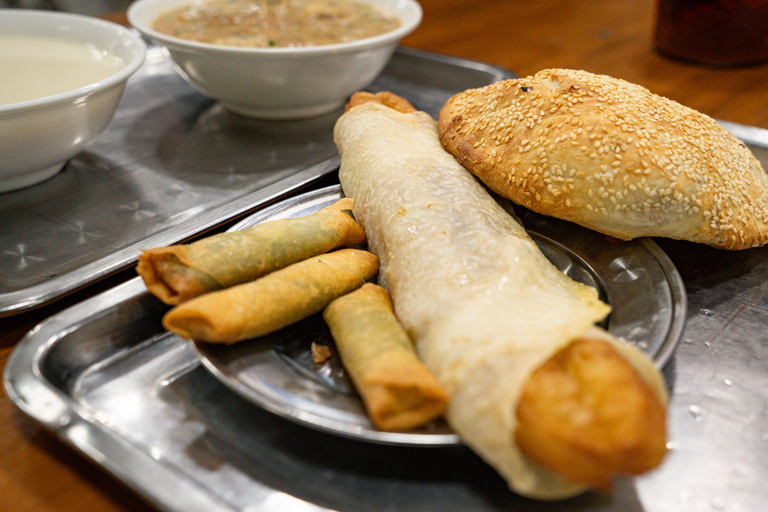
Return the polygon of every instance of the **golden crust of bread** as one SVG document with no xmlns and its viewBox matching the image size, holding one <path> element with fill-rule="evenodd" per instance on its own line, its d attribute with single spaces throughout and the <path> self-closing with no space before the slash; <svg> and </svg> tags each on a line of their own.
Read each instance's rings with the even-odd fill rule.
<svg viewBox="0 0 768 512">
<path fill-rule="evenodd" d="M 725 249 L 743 249 L 768 243 L 768 177 L 750 150 L 712 118 L 625 81 L 582 71 L 549 68 L 527 78 L 504 81 L 455 95 L 446 103 L 438 116 L 441 144 L 492 190 L 538 213 L 562 218 L 620 239 L 654 236 L 693 241 Z"/>
</svg>

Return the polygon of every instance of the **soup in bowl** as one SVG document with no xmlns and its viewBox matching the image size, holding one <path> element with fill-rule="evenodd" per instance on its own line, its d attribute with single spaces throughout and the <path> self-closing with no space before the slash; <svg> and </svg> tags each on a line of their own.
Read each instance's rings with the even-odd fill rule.
<svg viewBox="0 0 768 512">
<path fill-rule="evenodd" d="M 146 46 L 141 37 L 122 26 L 95 18 L 73 14 L 19 9 L 0 9 L 0 62 L 3 66 L 0 87 L 0 192 L 6 192 L 36 184 L 57 174 L 69 159 L 83 150 L 91 140 L 102 132 L 112 120 L 128 78 L 140 67 L 144 59 Z"/>
<path fill-rule="evenodd" d="M 137 0 L 128 9 L 128 21 L 146 36 L 166 48 L 181 75 L 202 93 L 219 101 L 229 110 L 246 116 L 267 119 L 296 119 L 318 116 L 339 109 L 352 93 L 369 85 L 382 71 L 402 38 L 417 28 L 423 12 L 416 0 Z"/>
</svg>

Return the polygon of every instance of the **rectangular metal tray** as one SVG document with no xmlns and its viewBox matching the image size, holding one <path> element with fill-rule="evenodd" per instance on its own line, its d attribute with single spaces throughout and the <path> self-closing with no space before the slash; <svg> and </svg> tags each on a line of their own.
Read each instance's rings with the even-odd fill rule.
<svg viewBox="0 0 768 512">
<path fill-rule="evenodd" d="M 145 63 L 129 82 L 112 123 L 85 151 L 69 161 L 61 173 L 46 182 L 0 196 L 0 316 L 15 314 L 46 303 L 133 264 L 142 248 L 163 246 L 199 235 L 312 183 L 338 169 L 338 155 L 332 139 L 332 128 L 340 112 L 305 121 L 268 122 L 245 118 L 224 111 L 219 104 L 194 91 L 175 71 L 163 49 L 150 45 Z M 389 64 L 368 90 L 389 90 L 412 100 L 417 107 L 434 114 L 451 94 L 513 76 L 508 71 L 491 65 L 399 47 Z"/>
<path fill-rule="evenodd" d="M 768 371 L 768 247 L 734 252 L 717 250 L 697 244 L 658 239 L 658 243 L 673 260 L 685 283 L 689 306 L 686 327 L 675 354 L 663 370 L 670 388 L 669 425 L 669 452 L 661 467 L 639 478 L 618 480 L 611 494 L 587 494 L 563 503 L 535 503 L 510 493 L 500 478 L 465 447 L 417 448 L 376 445 L 330 435 L 286 421 L 245 401 L 214 378 L 199 362 L 188 343 L 163 331 L 159 320 L 167 308 L 148 293 L 138 277 L 48 318 L 21 340 L 9 359 L 4 375 L 5 392 L 19 408 L 154 504 L 159 510 L 185 512 L 397 511 L 402 512 L 458 511 L 495 512 L 515 510 L 546 511 L 697 512 L 703 510 L 762 510 L 768 500 L 765 462 L 768 458 Z M 729 124 L 748 143 L 764 164 L 768 164 L 768 131 Z"/>
</svg>

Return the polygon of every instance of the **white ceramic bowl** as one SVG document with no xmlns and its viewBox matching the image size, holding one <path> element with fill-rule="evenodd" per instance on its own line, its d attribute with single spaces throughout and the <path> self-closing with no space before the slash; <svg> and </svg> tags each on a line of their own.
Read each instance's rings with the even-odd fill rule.
<svg viewBox="0 0 768 512">
<path fill-rule="evenodd" d="M 353 92 L 363 89 L 373 81 L 383 69 L 402 38 L 416 29 L 422 18 L 421 6 L 414 0 L 363 0 L 383 7 L 397 15 L 402 23 L 398 28 L 382 35 L 347 43 L 297 48 L 247 48 L 208 44 L 185 40 L 160 33 L 151 28 L 155 19 L 166 11 L 201 0 L 138 0 L 129 7 L 127 14 L 129 22 L 147 37 L 164 46 L 174 61 L 179 72 L 200 92 L 219 101 L 229 110 L 246 116 L 267 119 L 298 119 L 321 115 L 339 108 Z"/>
<path fill-rule="evenodd" d="M 94 137 L 103 131 L 112 119 L 127 80 L 140 66 L 144 60 L 146 45 L 140 36 L 133 31 L 117 24 L 85 16 L 47 11 L 19 9 L 0 9 L 0 36 L 42 37 L 61 39 L 69 42 L 89 44 L 121 60 L 124 64 L 110 76 L 70 91 L 0 106 L 0 192 L 6 192 L 38 183 L 58 173 L 67 160 L 79 153 Z"/>
</svg>

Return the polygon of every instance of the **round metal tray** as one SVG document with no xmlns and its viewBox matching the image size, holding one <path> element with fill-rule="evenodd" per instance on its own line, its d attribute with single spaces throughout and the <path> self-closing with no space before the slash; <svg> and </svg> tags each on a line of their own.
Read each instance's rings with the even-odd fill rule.
<svg viewBox="0 0 768 512">
<path fill-rule="evenodd" d="M 232 345 L 193 343 L 203 365 L 224 384 L 250 401 L 281 416 L 312 428 L 355 439 L 384 444 L 415 446 L 443 446 L 460 444 L 459 438 L 441 420 L 411 432 L 385 432 L 376 430 L 366 415 L 361 401 L 334 352 L 333 340 L 321 316 L 318 314 L 265 337 Z M 542 216 L 521 208 L 508 206 L 508 210 L 518 217 L 550 261 L 572 279 L 595 287 L 604 301 L 611 305 L 612 313 L 603 323 L 603 327 L 645 351 L 660 368 L 667 362 L 681 336 L 685 321 L 686 297 L 681 277 L 664 252 L 650 239 L 621 242 L 573 224 Z M 237 230 L 267 221 L 304 216 L 335 202 L 343 195 L 338 185 L 292 197 L 247 218 L 230 229 Z M 312 342 L 330 346 L 334 357 L 320 366 L 314 363 L 310 352 Z"/>
</svg>

